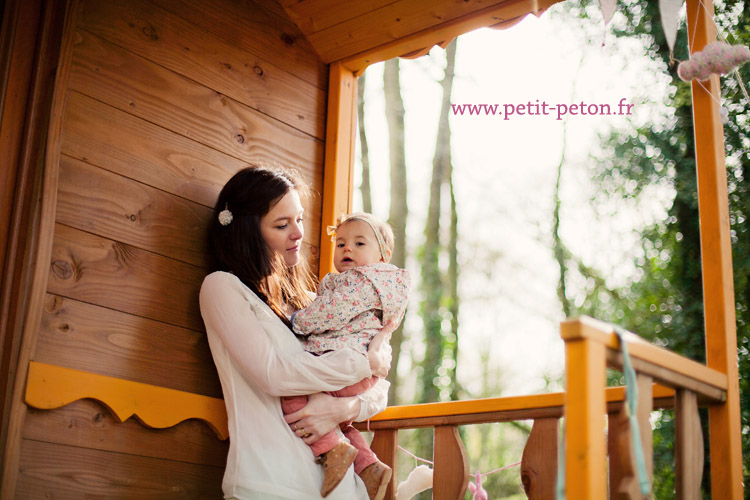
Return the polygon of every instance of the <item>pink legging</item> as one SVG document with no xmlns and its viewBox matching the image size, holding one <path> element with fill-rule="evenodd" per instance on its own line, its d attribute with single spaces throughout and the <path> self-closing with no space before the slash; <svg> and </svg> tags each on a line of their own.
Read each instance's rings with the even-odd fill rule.
<svg viewBox="0 0 750 500">
<path fill-rule="evenodd" d="M 352 426 L 350 421 L 340 425 L 341 430 L 348 440 L 359 451 L 354 461 L 355 473 L 358 474 L 368 466 L 379 460 L 371 450 L 360 432 Z M 377 381 L 377 377 L 370 377 L 350 386 L 345 387 L 337 391 L 328 392 L 327 394 L 337 397 L 347 397 L 357 395 L 372 387 Z M 315 456 L 319 456 L 331 450 L 341 441 L 333 429 L 310 446 Z M 308 396 L 281 397 L 281 404 L 282 410 L 285 415 L 295 412 L 303 408 L 308 403 Z"/>
</svg>

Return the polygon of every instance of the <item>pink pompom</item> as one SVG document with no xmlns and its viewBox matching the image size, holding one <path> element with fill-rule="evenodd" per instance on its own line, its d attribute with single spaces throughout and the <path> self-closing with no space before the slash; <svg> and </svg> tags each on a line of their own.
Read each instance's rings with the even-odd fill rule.
<svg viewBox="0 0 750 500">
<path fill-rule="evenodd" d="M 679 64 L 677 72 L 679 77 L 685 81 L 690 81 L 694 79 L 702 80 L 706 80 L 713 74 L 724 74 L 728 73 L 740 65 L 750 60 L 750 51 L 747 47 L 738 45 L 734 46 L 721 42 L 711 42 L 701 51 L 694 53 L 689 61 L 684 61 Z"/>
</svg>

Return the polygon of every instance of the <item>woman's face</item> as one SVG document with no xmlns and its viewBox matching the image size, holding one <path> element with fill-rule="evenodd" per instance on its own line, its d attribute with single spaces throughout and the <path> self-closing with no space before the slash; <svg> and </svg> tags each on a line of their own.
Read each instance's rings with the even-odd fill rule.
<svg viewBox="0 0 750 500">
<path fill-rule="evenodd" d="M 261 234 L 270 251 L 278 253 L 283 259 L 287 266 L 294 266 L 300 261 L 300 248 L 304 232 L 302 215 L 304 210 L 301 204 L 298 193 L 294 190 L 290 190 L 287 194 L 281 197 L 278 201 L 260 221 Z"/>
</svg>

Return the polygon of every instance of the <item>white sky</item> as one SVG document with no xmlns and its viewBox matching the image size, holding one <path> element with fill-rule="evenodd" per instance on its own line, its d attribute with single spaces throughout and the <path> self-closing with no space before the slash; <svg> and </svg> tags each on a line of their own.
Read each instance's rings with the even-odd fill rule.
<svg viewBox="0 0 750 500">
<path fill-rule="evenodd" d="M 555 176 L 563 145 L 563 123 L 552 110 L 550 116 L 512 116 L 508 121 L 496 116 L 451 116 L 454 175 L 459 214 L 461 281 L 459 380 L 476 396 L 507 396 L 545 391 L 544 375 L 561 379 L 564 365 L 563 345 L 557 329 L 563 314 L 556 293 L 558 270 L 551 251 L 551 227 Z M 459 38 L 452 104 L 513 104 L 545 102 L 549 105 L 581 103 L 610 105 L 614 111 L 622 98 L 632 105 L 636 123 L 663 120 L 670 115 L 662 102 L 671 89 L 635 39 L 617 39 L 609 33 L 605 38 L 603 22 L 566 19 L 559 3 L 539 19 L 530 16 L 510 30 L 482 29 Z M 591 155 L 597 152 L 597 135 L 614 126 L 629 134 L 632 127 L 620 116 L 570 116 L 562 184 L 562 237 L 567 246 L 617 284 L 632 274 L 632 256 L 636 239 L 633 230 L 663 216 L 671 195 L 668 191 L 654 192 L 639 206 L 621 204 L 593 207 L 589 200 L 592 190 L 587 176 Z M 414 61 L 402 60 L 401 82 L 406 111 L 406 145 L 409 199 L 408 246 L 412 253 L 421 245 L 441 95 L 439 84 L 446 56 L 438 47 L 426 57 Z M 381 63 L 367 69 L 366 118 L 375 214 L 388 219 L 388 153 L 387 128 L 383 114 L 382 71 Z M 417 315 L 419 296 L 415 293 L 405 324 L 411 339 L 406 346 L 419 356 L 421 348 L 421 323 Z M 414 382 L 414 372 L 405 358 L 398 368 L 405 380 Z M 361 209 L 359 187 L 361 168 L 356 164 L 355 209 Z M 418 268 L 414 259 L 406 266 L 416 275 Z M 550 390 L 562 390 L 561 385 L 553 385 Z M 586 41 L 585 31 L 594 41 Z"/>
</svg>

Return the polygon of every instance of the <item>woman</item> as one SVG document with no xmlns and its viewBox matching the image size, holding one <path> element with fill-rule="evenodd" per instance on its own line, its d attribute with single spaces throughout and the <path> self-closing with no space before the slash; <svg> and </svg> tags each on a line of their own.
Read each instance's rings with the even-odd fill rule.
<svg viewBox="0 0 750 500">
<path fill-rule="evenodd" d="M 317 357 L 305 352 L 289 328 L 289 315 L 309 304 L 314 283 L 299 254 L 303 235 L 301 199 L 302 185 L 291 173 L 259 168 L 248 168 L 240 171 L 229 180 L 220 193 L 209 229 L 209 241 L 219 269 L 205 278 L 200 293 L 200 305 L 211 350 L 221 382 L 227 409 L 230 437 L 228 461 L 223 483 L 224 497 L 236 499 L 319 499 L 324 470 L 316 463 L 308 445 L 346 421 L 367 419 L 385 408 L 388 384 L 384 380 L 358 397 L 334 398 L 320 392 L 337 390 L 373 375 L 384 377 L 390 366 L 389 327 L 373 338 L 367 356 L 348 348 Z M 368 499 L 368 492 L 349 467 L 340 473 L 344 478 L 327 498 L 341 500 Z M 298 412 L 283 416 L 279 397 L 312 394 L 309 404 Z"/>
</svg>

